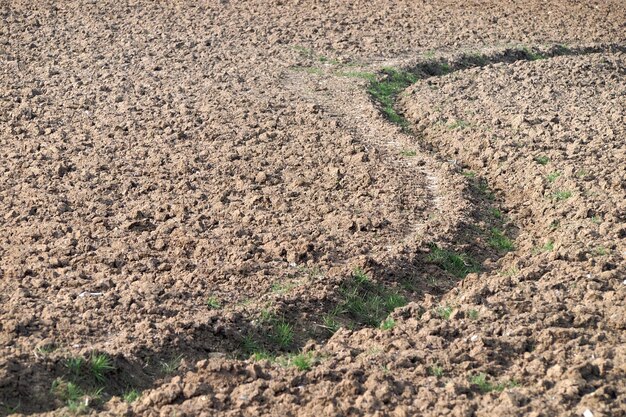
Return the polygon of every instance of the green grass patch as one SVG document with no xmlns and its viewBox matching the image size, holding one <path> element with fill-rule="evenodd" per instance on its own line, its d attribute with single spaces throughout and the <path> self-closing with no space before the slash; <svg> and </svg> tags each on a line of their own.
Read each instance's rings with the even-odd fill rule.
<svg viewBox="0 0 626 417">
<path fill-rule="evenodd" d="M 141 395 L 139 391 L 135 389 L 130 389 L 125 392 L 122 397 L 124 401 L 128 403 L 132 403 L 138 399 L 139 399 Z"/>
<path fill-rule="evenodd" d="M 386 67 L 381 70 L 382 77 L 371 81 L 368 92 L 375 101 L 379 104 L 384 115 L 392 122 L 406 128 L 409 122 L 396 112 L 393 106 L 396 97 L 399 93 L 418 80 L 417 76 L 410 72 L 397 70 L 393 68 Z"/>
<path fill-rule="evenodd" d="M 212 296 L 210 297 L 208 297 L 206 301 L 206 304 L 209 309 L 217 309 L 221 308 L 221 304 L 219 300 L 216 297 Z"/>
<path fill-rule="evenodd" d="M 535 158 L 535 160 L 538 164 L 542 165 L 546 165 L 549 163 L 550 159 L 546 156 L 539 156 Z"/>
<path fill-rule="evenodd" d="M 512 380 L 500 383 L 492 383 L 487 379 L 487 375 L 483 373 L 481 373 L 474 375 L 470 376 L 469 381 L 471 385 L 476 385 L 481 393 L 486 393 L 494 391 L 501 392 L 508 388 L 519 386 L 517 382 Z"/>
<path fill-rule="evenodd" d="M 383 330 L 390 330 L 394 328 L 396 323 L 394 319 L 390 317 L 388 317 L 381 322 L 380 327 Z"/>
<path fill-rule="evenodd" d="M 503 232 L 496 228 L 491 229 L 491 235 L 489 239 L 489 245 L 495 249 L 502 251 L 509 251 L 514 250 L 514 245 L 512 241 L 506 236 L 505 236 Z"/>
<path fill-rule="evenodd" d="M 556 170 L 555 172 L 549 173 L 546 177 L 548 181 L 552 183 L 553 182 L 562 174 Z"/>
<path fill-rule="evenodd" d="M 417 154 L 418 153 L 414 150 L 403 150 L 402 152 L 401 150 L 401 155 L 405 157 L 415 157 Z"/>
<path fill-rule="evenodd" d="M 436 244 L 431 246 L 431 251 L 427 259 L 428 261 L 438 265 L 443 269 L 452 275 L 459 278 L 464 278 L 469 273 L 479 271 L 479 267 L 476 261 L 473 260 L 469 255 L 463 254 L 458 254 L 454 252 L 439 248 Z"/>
<path fill-rule="evenodd" d="M 301 371 L 307 371 L 311 369 L 314 363 L 315 359 L 312 353 L 301 353 L 294 356 L 290 358 L 290 364 L 295 367 Z"/>
<path fill-rule="evenodd" d="M 554 200 L 558 202 L 563 201 L 568 199 L 572 196 L 572 192 L 570 191 L 565 190 L 561 190 L 556 192 L 552 194 L 553 200 Z"/>
<path fill-rule="evenodd" d="M 373 282 L 369 278 L 362 270 L 356 268 L 350 280 L 343 284 L 340 289 L 340 294 L 343 299 L 337 307 L 337 311 L 342 314 L 347 314 L 349 318 L 362 325 L 376 327 L 396 308 L 404 306 L 407 302 L 404 296 L 394 290 Z"/>
<path fill-rule="evenodd" d="M 77 378 L 80 376 L 82 368 L 85 363 L 85 359 L 80 356 L 72 357 L 65 360 L 65 366 L 68 370 L 70 374 L 73 378 Z"/>
</svg>

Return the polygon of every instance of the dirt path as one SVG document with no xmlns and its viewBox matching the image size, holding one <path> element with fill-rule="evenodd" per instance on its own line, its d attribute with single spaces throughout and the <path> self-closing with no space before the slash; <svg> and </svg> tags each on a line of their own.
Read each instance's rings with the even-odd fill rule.
<svg viewBox="0 0 626 417">
<path fill-rule="evenodd" d="M 621 2 L 474 2 L 316 3 L 218 2 L 40 2 L 0 2 L 1 105 L 0 128 L 0 316 L 0 414 L 79 411 L 118 415 L 346 415 L 583 415 L 619 415 L 625 394 L 624 310 L 624 40 L 626 12 Z M 400 95 L 395 107 L 407 120 L 403 129 L 385 118 L 367 90 L 404 68 L 422 79 Z M 93 365 L 100 354 L 113 369 Z M 449 75 L 423 78 L 432 71 Z"/>
</svg>

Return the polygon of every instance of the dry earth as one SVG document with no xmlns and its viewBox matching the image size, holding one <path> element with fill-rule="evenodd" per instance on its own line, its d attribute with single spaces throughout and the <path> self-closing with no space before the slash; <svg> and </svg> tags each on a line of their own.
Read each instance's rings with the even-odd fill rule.
<svg viewBox="0 0 626 417">
<path fill-rule="evenodd" d="M 623 1 L 265 1 L 0 1 L 0 414 L 204 415 L 557 416 L 626 416 L 626 6 Z M 410 72 L 420 79 L 400 94 L 394 108 L 407 120 L 403 128 L 386 119 L 367 89 L 392 77 L 390 67 Z M 93 366 L 99 356 L 112 368 Z"/>
</svg>

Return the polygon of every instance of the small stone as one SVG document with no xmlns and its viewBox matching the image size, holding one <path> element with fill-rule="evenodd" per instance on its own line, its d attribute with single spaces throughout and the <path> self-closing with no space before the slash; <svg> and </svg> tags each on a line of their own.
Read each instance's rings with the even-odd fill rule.
<svg viewBox="0 0 626 417">
<path fill-rule="evenodd" d="M 525 119 L 523 115 L 516 115 L 511 121 L 511 125 L 513 129 L 519 129 L 521 126 L 525 121 Z"/>
<path fill-rule="evenodd" d="M 594 415 L 592 411 L 588 409 L 585 409 L 584 413 L 583 411 L 583 416 L 586 417 L 594 417 Z"/>
<path fill-rule="evenodd" d="M 255 177 L 255 182 L 259 184 L 262 184 L 266 182 L 267 180 L 267 174 L 264 172 L 262 171 L 258 173 L 257 174 Z"/>
</svg>

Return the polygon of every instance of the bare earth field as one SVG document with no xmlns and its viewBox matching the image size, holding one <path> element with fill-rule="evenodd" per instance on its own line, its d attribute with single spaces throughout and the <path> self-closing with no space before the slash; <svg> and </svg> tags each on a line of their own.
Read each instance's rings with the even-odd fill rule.
<svg viewBox="0 0 626 417">
<path fill-rule="evenodd" d="M 626 416 L 626 4 L 622 1 L 496 1 L 228 1 L 48 1 L 0 0 L 0 415 L 203 416 Z"/>
</svg>

